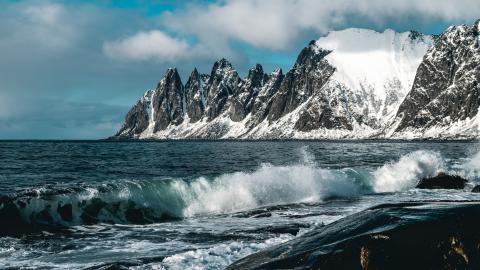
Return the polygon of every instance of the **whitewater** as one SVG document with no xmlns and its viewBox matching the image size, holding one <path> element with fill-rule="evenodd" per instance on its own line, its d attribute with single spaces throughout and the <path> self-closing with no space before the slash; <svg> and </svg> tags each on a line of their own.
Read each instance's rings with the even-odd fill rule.
<svg viewBox="0 0 480 270">
<path fill-rule="evenodd" d="M 480 195 L 469 191 L 480 182 L 480 155 L 477 142 L 412 142 L 352 141 L 228 142 L 176 142 L 0 142 L 1 154 L 0 263 L 1 267 L 43 267 L 49 269 L 124 267 L 132 269 L 222 269 L 236 260 L 267 247 L 287 241 L 304 233 L 377 204 L 408 201 L 479 200 Z M 420 179 L 437 175 L 441 172 L 459 175 L 469 180 L 466 190 L 454 191 L 441 190 L 431 191 L 414 189 Z M 38 162 L 31 153 L 43 153 L 43 162 Z"/>
</svg>

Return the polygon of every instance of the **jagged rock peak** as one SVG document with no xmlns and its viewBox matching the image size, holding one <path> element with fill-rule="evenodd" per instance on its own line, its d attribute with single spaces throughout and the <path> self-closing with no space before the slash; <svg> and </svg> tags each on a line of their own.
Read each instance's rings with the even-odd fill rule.
<svg viewBox="0 0 480 270">
<path fill-rule="evenodd" d="M 296 63 L 295 61 L 294 69 L 299 67 L 300 66 L 310 62 L 315 58 L 317 62 L 318 61 L 322 59 L 330 53 L 333 51 L 324 49 L 317 45 L 316 41 L 311 41 L 308 46 L 303 49 L 302 50 L 297 58 Z"/>
<path fill-rule="evenodd" d="M 255 67 L 254 67 L 250 69 L 246 79 L 247 83 L 247 87 L 258 87 L 262 85 L 266 79 L 265 76 L 262 66 L 260 64 L 256 64 Z"/>
<path fill-rule="evenodd" d="M 157 89 L 161 87 L 163 83 L 164 84 L 178 84 L 183 86 L 182 81 L 181 83 L 181 78 L 178 72 L 177 68 L 173 67 L 175 68 L 168 68 L 165 74 L 160 82 L 158 83 L 157 88 Z"/>
<path fill-rule="evenodd" d="M 255 67 L 254 67 L 249 70 L 248 78 L 250 78 L 256 75 L 257 74 L 262 74 L 264 73 L 261 64 L 256 63 Z"/>
<path fill-rule="evenodd" d="M 212 73 L 213 73 L 219 70 L 229 70 L 233 69 L 233 67 L 231 63 L 227 60 L 225 58 L 221 58 L 221 59 L 215 62 L 212 69 Z"/>
<path fill-rule="evenodd" d="M 178 71 L 176 67 L 172 67 L 174 68 L 168 68 L 165 74 L 166 77 L 180 77 Z"/>
<path fill-rule="evenodd" d="M 206 98 L 205 93 L 203 88 L 204 80 L 196 68 L 194 68 L 185 86 L 186 98 L 186 108 L 187 116 L 189 117 L 190 123 L 198 122 L 203 116 L 204 111 L 206 106 Z"/>
<path fill-rule="evenodd" d="M 197 69 L 196 66 L 193 71 L 192 71 L 190 76 L 188 80 L 189 82 L 192 79 L 200 79 L 200 74 Z"/>
</svg>

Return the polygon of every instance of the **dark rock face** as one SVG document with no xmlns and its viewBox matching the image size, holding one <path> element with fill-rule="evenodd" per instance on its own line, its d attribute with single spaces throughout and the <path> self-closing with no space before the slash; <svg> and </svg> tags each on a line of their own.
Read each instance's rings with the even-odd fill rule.
<svg viewBox="0 0 480 270">
<path fill-rule="evenodd" d="M 117 133 L 114 137 L 121 138 L 132 138 L 135 134 L 139 134 L 145 130 L 148 126 L 149 122 L 149 118 L 147 105 L 143 97 L 142 99 L 138 101 L 136 105 L 127 113 L 124 123 L 121 129 Z M 150 92 L 145 95 L 151 94 Z"/>
<path fill-rule="evenodd" d="M 300 236 L 293 240 L 270 248 L 242 259 L 229 266 L 227 269 L 478 269 L 480 265 L 480 252 L 478 248 L 480 241 L 480 233 L 478 229 L 479 224 L 480 204 L 444 203 L 425 204 L 421 203 L 381 205 L 345 218 Z"/>
<path fill-rule="evenodd" d="M 154 132 L 165 129 L 170 123 L 177 125 L 182 123 L 184 119 L 185 92 L 179 75 L 176 69 L 169 69 L 163 79 L 159 83 L 157 87 L 156 98 L 153 98 L 152 105 L 155 113 L 154 116 L 155 121 Z"/>
<path fill-rule="evenodd" d="M 273 101 L 272 98 L 278 91 L 283 81 L 284 77 L 282 70 L 280 69 L 274 71 L 271 75 L 264 75 L 263 80 L 263 88 L 259 89 L 255 96 L 249 104 L 254 104 L 251 106 L 252 118 L 250 122 L 250 126 L 254 126 L 262 122 L 268 115 Z"/>
<path fill-rule="evenodd" d="M 320 89 L 324 85 L 335 70 L 335 68 L 329 64 L 325 58 L 331 51 L 321 50 L 317 49 L 313 41 L 307 48 L 304 48 L 298 57 L 293 69 L 286 74 L 278 92 L 273 98 L 272 103 L 268 117 L 269 121 L 274 121 L 297 108 L 302 103 L 312 96 L 312 95 L 316 89 Z"/>
<path fill-rule="evenodd" d="M 350 120 L 345 116 L 335 116 L 332 110 L 326 101 L 315 102 L 309 103 L 305 110 L 301 114 L 298 120 L 295 124 L 295 129 L 306 132 L 320 128 L 333 129 L 343 129 L 352 130 L 352 126 Z"/>
<path fill-rule="evenodd" d="M 479 32 L 480 20 L 474 26 L 457 26 L 451 27 L 436 39 L 434 45 L 427 53 L 417 71 L 412 89 L 400 106 L 397 115 L 399 124 L 395 131 L 399 132 L 409 129 L 427 129 L 433 126 L 447 126 L 455 122 L 476 116 L 480 102 L 480 48 L 479 43 L 480 37 Z"/>
<path fill-rule="evenodd" d="M 417 185 L 416 188 L 423 189 L 463 189 L 468 181 L 465 179 L 459 176 L 454 175 L 456 176 L 449 175 L 442 173 L 441 173 L 437 175 L 437 176 L 429 178 L 425 178 L 421 180 L 420 181 Z"/>
<path fill-rule="evenodd" d="M 472 190 L 471 192 L 478 193 L 480 193 L 480 185 L 476 185 Z"/>
<path fill-rule="evenodd" d="M 185 90 L 178 73 L 177 69 L 168 69 L 163 79 L 158 84 L 156 89 L 148 91 L 127 114 L 125 121 L 121 129 L 115 136 L 117 138 L 135 138 L 141 133 L 149 127 L 150 123 L 153 123 L 152 131 L 155 132 L 163 130 L 171 124 L 178 125 L 182 123 L 184 119 L 184 113 L 186 110 L 186 99 Z"/>
<path fill-rule="evenodd" d="M 205 76 L 203 77 L 199 74 L 196 68 L 191 74 L 185 86 L 186 104 L 186 111 L 191 123 L 194 123 L 198 121 L 202 118 L 206 105 L 206 97 L 203 89 L 205 82 Z"/>
<path fill-rule="evenodd" d="M 215 62 L 207 85 L 207 105 L 206 114 L 209 120 L 212 120 L 218 116 L 228 108 L 227 104 L 230 96 L 237 96 L 241 91 L 240 85 L 242 81 L 237 72 L 233 69 L 231 64 L 226 59 L 221 59 L 219 62 Z"/>
</svg>

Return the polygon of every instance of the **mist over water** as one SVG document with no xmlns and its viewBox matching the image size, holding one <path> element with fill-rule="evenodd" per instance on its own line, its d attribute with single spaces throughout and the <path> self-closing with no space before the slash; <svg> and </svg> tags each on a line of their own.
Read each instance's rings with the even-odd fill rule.
<svg viewBox="0 0 480 270">
<path fill-rule="evenodd" d="M 292 238 L 299 234 L 370 206 L 386 202 L 418 200 L 466 200 L 477 199 L 478 195 L 462 191 L 440 191 L 435 193 L 413 189 L 420 179 L 443 172 L 462 175 L 471 181 L 469 188 L 480 179 L 480 155 L 474 142 L 428 143 L 400 142 L 142 142 L 138 143 L 56 142 L 0 142 L 0 180 L 1 199 L 0 220 L 15 221 L 18 226 L 1 223 L 3 236 L 0 240 L 0 265 L 15 267 L 33 265 L 60 268 L 107 265 L 119 259 L 134 269 L 164 267 L 168 269 L 205 268 L 220 269 L 235 260 L 266 247 Z M 36 238 L 46 239 L 47 246 L 37 246 Z M 32 240 L 17 242 L 18 234 L 26 236 Z M 89 248 L 92 242 L 104 244 L 94 249 Z M 64 240 L 71 248 L 63 251 Z M 55 267 L 48 265 L 54 259 Z"/>
</svg>

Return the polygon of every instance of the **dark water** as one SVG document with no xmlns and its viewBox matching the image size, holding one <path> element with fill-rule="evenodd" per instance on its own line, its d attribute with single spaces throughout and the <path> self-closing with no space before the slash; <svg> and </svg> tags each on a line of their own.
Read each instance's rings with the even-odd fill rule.
<svg viewBox="0 0 480 270">
<path fill-rule="evenodd" d="M 0 223 L 0 267 L 23 267 L 48 269 L 99 268 L 111 265 L 139 269 L 220 269 L 240 258 L 266 247 L 291 239 L 300 234 L 370 206 L 384 202 L 422 200 L 465 200 L 478 199 L 478 195 L 462 191 L 420 191 L 413 188 L 419 179 L 443 171 L 459 174 L 471 180 L 470 189 L 480 178 L 480 158 L 477 142 L 410 142 L 352 141 L 348 142 L 294 141 L 277 142 L 273 141 L 245 142 L 241 141 L 97 142 L 78 142 L 2 141 L 0 145 L 0 190 L 1 196 Z"/>
</svg>

